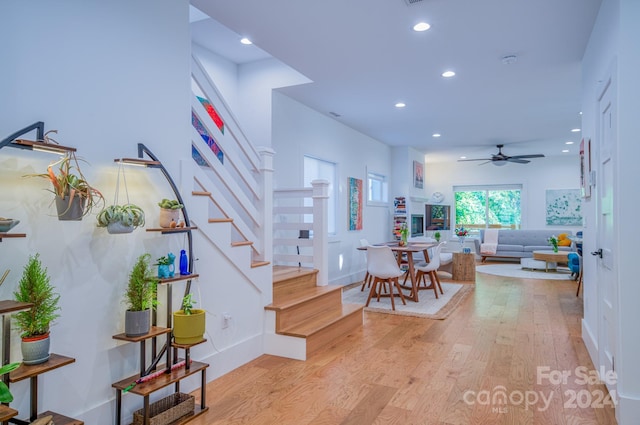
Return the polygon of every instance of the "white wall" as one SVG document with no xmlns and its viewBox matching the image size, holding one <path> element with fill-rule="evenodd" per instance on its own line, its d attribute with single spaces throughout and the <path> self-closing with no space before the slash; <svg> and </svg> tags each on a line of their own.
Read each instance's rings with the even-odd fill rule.
<svg viewBox="0 0 640 425">
<path fill-rule="evenodd" d="M 10 1 L 0 3 L 3 24 L 0 28 L 2 67 L 0 82 L 0 138 L 39 120 L 45 121 L 46 129 L 57 129 L 60 143 L 76 147 L 79 155 L 91 163 L 85 167 L 86 175 L 111 200 L 115 183 L 114 157 L 136 156 L 136 144 L 143 141 L 161 158 L 170 159 L 164 164 L 177 175 L 179 156 L 190 157 L 188 0 L 49 1 L 45 0 Z M 75 363 L 42 375 L 39 380 L 39 411 L 51 409 L 93 424 L 114 423 L 113 382 L 134 374 L 138 367 L 137 345 L 118 343 L 111 336 L 123 331 L 125 305 L 121 301 L 128 272 L 139 254 L 148 251 L 156 258 L 179 246 L 178 240 L 167 243 L 158 236 L 139 230 L 130 235 L 111 236 L 95 226 L 95 217 L 89 217 L 80 222 L 60 222 L 55 218 L 45 180 L 21 178 L 24 174 L 44 172 L 52 156 L 42 153 L 5 148 L 0 151 L 0 214 L 22 220 L 15 231 L 28 234 L 25 239 L 4 239 L 0 244 L 0 270 L 11 269 L 10 275 L 0 289 L 0 299 L 11 299 L 29 254 L 39 252 L 53 284 L 61 295 L 61 316 L 52 329 L 51 351 L 76 358 Z M 152 171 L 127 169 L 130 198 L 147 210 L 149 223 L 156 222 L 154 208 L 159 196 L 170 195 L 167 187 Z M 20 418 L 28 417 L 28 379 L 11 385 L 16 400 L 11 406 L 21 411 Z M 124 398 L 126 414 L 141 406 L 141 397 L 128 395 Z M 11 361 L 21 360 L 18 333 L 13 331 Z"/>
<path fill-rule="evenodd" d="M 392 179 L 390 163 L 391 148 L 305 106 L 279 93 L 273 93 L 273 147 L 276 152 L 274 159 L 274 187 L 279 188 L 301 187 L 303 182 L 303 156 L 308 155 L 332 162 L 337 163 L 338 197 L 337 236 L 331 239 L 329 246 L 329 284 L 339 284 L 350 283 L 362 278 L 366 267 L 364 254 L 356 249 L 361 238 L 365 238 L 372 242 L 386 241 L 390 236 L 391 220 L 388 207 L 363 206 L 363 231 L 348 231 L 347 178 L 354 177 L 363 180 L 363 187 L 366 187 L 366 175 L 367 169 L 386 175 Z"/>
<path fill-rule="evenodd" d="M 618 375 L 617 388 L 620 402 L 616 411 L 618 423 L 622 425 L 637 423 L 637 419 L 640 415 L 640 366 L 637 360 L 640 355 L 640 341 L 637 337 L 638 308 L 637 301 L 640 297 L 640 289 L 637 284 L 637 271 L 635 253 L 636 242 L 633 233 L 628 230 L 634 228 L 639 204 L 635 180 L 631 177 L 637 173 L 637 159 L 640 153 L 637 137 L 640 131 L 640 122 L 637 117 L 640 106 L 640 85 L 637 71 L 640 66 L 640 52 L 637 47 L 640 33 L 637 23 L 640 18 L 640 4 L 635 0 L 604 0 L 583 61 L 583 131 L 585 138 L 597 139 L 598 105 L 597 98 L 602 88 L 602 81 L 612 72 L 617 86 L 617 144 L 614 149 L 614 217 L 616 217 L 613 253 L 617 275 L 618 297 L 617 334 L 612 337 L 617 346 L 615 368 Z M 585 263 L 583 338 L 595 365 L 599 364 L 598 329 L 599 324 L 597 267 L 593 258 L 586 257 Z M 595 234 L 585 241 L 585 252 L 598 249 L 598 241 Z M 595 224 L 597 200 L 587 205 L 589 215 Z M 597 171 L 598 152 L 596 147 L 594 162 Z"/>
<path fill-rule="evenodd" d="M 445 197 L 443 204 L 452 205 L 452 225 L 455 225 L 455 216 L 453 192 L 453 186 L 468 185 L 521 184 L 523 188 L 521 202 L 523 229 L 542 229 L 555 227 L 546 225 L 545 195 L 547 189 L 579 189 L 579 157 L 575 156 L 557 156 L 534 159 L 528 164 L 507 164 L 503 166 L 495 166 L 491 164 L 478 165 L 472 162 L 427 163 L 425 169 L 425 190 L 429 197 L 435 192 L 441 192 Z M 582 229 L 575 226 L 575 231 Z M 560 226 L 563 230 L 567 226 Z"/>
</svg>

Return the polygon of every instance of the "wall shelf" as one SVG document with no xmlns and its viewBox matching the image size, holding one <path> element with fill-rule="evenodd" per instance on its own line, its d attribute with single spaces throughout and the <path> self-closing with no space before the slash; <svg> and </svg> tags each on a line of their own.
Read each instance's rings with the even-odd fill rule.
<svg viewBox="0 0 640 425">
<path fill-rule="evenodd" d="M 163 234 L 179 233 L 183 233 L 188 232 L 192 230 L 196 230 L 198 228 L 195 226 L 189 226 L 185 227 L 165 228 L 149 228 L 145 230 L 148 232 L 159 232 Z"/>
<path fill-rule="evenodd" d="M 173 277 L 169 278 L 165 278 L 159 279 L 159 284 L 167 284 L 182 281 L 194 279 L 199 277 L 199 274 L 193 274 L 189 275 L 176 275 Z"/>
</svg>

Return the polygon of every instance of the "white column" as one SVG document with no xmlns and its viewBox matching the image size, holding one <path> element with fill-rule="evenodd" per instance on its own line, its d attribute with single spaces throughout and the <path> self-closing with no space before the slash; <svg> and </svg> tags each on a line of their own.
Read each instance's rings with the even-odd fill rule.
<svg viewBox="0 0 640 425">
<path fill-rule="evenodd" d="M 272 262 L 273 260 L 273 157 L 275 152 L 272 148 L 265 147 L 256 148 L 261 158 L 260 172 L 261 178 L 261 201 L 258 206 L 259 215 L 262 219 L 261 229 L 255 234 L 259 234 L 261 239 L 256 247 L 262 260 Z"/>
<path fill-rule="evenodd" d="M 328 194 L 329 182 L 326 180 L 313 180 L 311 184 L 313 188 L 313 246 L 314 268 L 318 270 L 317 282 L 317 286 L 324 286 L 328 285 L 328 222 L 327 218 L 328 214 Z"/>
</svg>

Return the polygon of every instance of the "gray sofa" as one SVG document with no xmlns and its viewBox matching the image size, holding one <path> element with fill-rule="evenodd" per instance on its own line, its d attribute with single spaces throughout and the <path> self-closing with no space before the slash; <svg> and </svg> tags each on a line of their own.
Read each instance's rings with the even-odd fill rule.
<svg viewBox="0 0 640 425">
<path fill-rule="evenodd" d="M 532 258 L 532 251 L 545 250 L 550 250 L 553 248 L 547 243 L 548 238 L 553 235 L 557 236 L 562 233 L 573 234 L 571 230 L 522 230 L 499 229 L 498 232 L 498 242 L 497 249 L 495 254 L 490 254 L 480 253 L 483 263 L 488 258 Z M 565 251 L 574 251 L 574 246 L 560 246 L 558 250 Z M 480 243 L 484 243 L 484 229 L 480 229 L 481 239 Z"/>
</svg>

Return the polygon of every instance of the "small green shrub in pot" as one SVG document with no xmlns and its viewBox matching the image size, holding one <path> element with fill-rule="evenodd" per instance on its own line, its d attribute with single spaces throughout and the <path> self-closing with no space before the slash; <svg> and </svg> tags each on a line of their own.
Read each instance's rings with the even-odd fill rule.
<svg viewBox="0 0 640 425">
<path fill-rule="evenodd" d="M 143 335 L 149 332 L 151 324 L 150 320 L 151 310 L 155 308 L 157 304 L 156 293 L 157 279 L 152 272 L 150 264 L 151 255 L 147 253 L 139 256 L 136 261 L 129 275 L 128 284 L 125 291 L 125 302 L 127 306 L 127 310 L 125 316 L 125 334 L 128 336 L 136 336 Z"/>
<path fill-rule="evenodd" d="M 14 294 L 15 301 L 33 304 L 32 309 L 15 314 L 16 327 L 21 331 L 23 360 L 27 364 L 37 364 L 46 361 L 49 357 L 49 335 L 50 325 L 58 316 L 60 295 L 56 293 L 53 285 L 51 284 L 47 269 L 43 267 L 38 254 L 30 257 L 24 268 L 22 277 Z"/>
<path fill-rule="evenodd" d="M 194 301 L 191 293 L 185 295 L 182 301 L 182 309 L 178 310 L 173 313 L 173 332 L 174 342 L 177 344 L 191 345 L 199 343 L 204 340 L 204 336 L 206 324 L 205 310 L 193 308 Z"/>
</svg>

